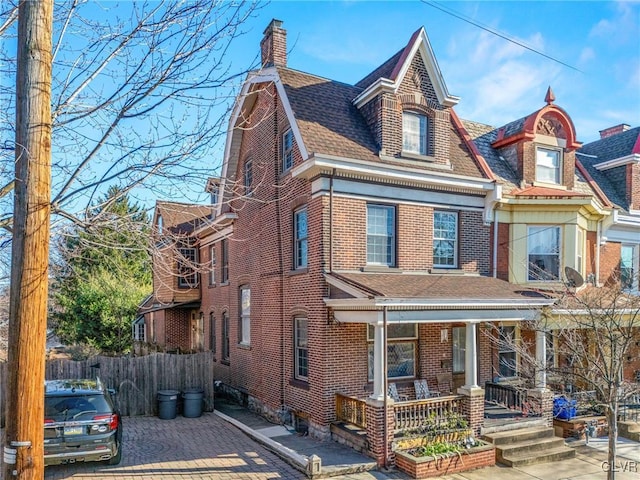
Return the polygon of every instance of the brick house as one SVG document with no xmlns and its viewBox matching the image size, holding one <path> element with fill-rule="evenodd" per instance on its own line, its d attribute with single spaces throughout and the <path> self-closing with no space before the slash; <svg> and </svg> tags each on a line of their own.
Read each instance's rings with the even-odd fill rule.
<svg viewBox="0 0 640 480">
<path fill-rule="evenodd" d="M 497 377 L 517 377 L 517 360 L 488 333 L 494 326 L 503 335 L 520 335 L 520 324 L 536 317 L 553 299 L 537 293 L 541 285 L 560 284 L 565 265 L 587 276 L 597 271 L 596 239 L 612 205 L 574 155 L 579 146 L 570 117 L 547 96 L 546 107 L 498 129 L 459 119 L 453 108 L 459 99 L 449 93 L 424 29 L 417 30 L 403 49 L 354 86 L 291 69 L 287 65 L 286 30 L 274 19 L 265 30 L 261 46 L 262 68 L 248 75 L 231 116 L 220 178 L 211 178 L 206 187 L 212 198 L 210 206 L 184 206 L 171 202 L 158 202 L 154 222 L 160 248 L 154 260 L 154 295 L 143 310 L 147 332 L 153 330 L 156 343 L 184 350 L 212 350 L 216 376 L 225 391 L 270 418 L 291 423 L 317 437 L 330 437 L 334 421 L 346 418 L 366 430 L 368 452 L 381 464 L 394 460 L 390 447 L 401 405 L 388 396 L 388 383 L 402 395 L 415 400 L 420 380 L 442 395 L 422 410 L 426 416 L 439 409 L 460 411 L 477 434 L 484 423 L 485 385 Z M 558 248 L 546 251 L 519 240 L 524 236 L 548 240 L 545 227 L 563 223 L 551 236 Z M 545 385 L 542 377 L 530 394 L 540 395 Z M 549 403 L 543 402 L 546 421 L 551 422 Z M 545 337 L 533 337 L 534 345 L 546 345 Z"/>
</svg>

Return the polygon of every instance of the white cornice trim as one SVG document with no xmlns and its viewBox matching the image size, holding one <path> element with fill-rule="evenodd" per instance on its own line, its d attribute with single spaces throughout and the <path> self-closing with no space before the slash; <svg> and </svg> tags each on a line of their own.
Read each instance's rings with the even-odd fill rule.
<svg viewBox="0 0 640 480">
<path fill-rule="evenodd" d="M 236 137 L 242 135 L 242 130 L 235 128 L 237 124 L 245 102 L 254 95 L 256 95 L 256 92 L 250 92 L 251 86 L 256 84 L 273 82 L 276 88 L 303 160 L 307 159 L 309 154 L 304 143 L 300 132 L 291 106 L 285 91 L 284 86 L 275 67 L 270 67 L 258 71 L 250 72 L 242 87 L 240 94 L 237 96 L 235 104 L 230 117 L 225 146 L 223 163 L 221 171 L 221 177 L 219 197 L 216 207 L 216 214 L 220 213 L 225 197 L 224 193 L 226 189 L 229 165 L 233 154 L 237 153 L 232 151 Z"/>
<path fill-rule="evenodd" d="M 336 299 L 324 298 L 324 303 L 329 307 L 338 310 L 361 309 L 379 309 L 384 307 L 395 309 L 443 309 L 456 310 L 475 309 L 484 310 L 489 309 L 493 310 L 534 309 L 552 305 L 555 301 L 551 299 L 533 299 L 529 298 L 521 300 L 511 298 L 505 299 L 476 300 L 468 299 L 444 299 L 410 298 L 373 297 L 371 298 Z"/>
<path fill-rule="evenodd" d="M 447 107 L 451 107 L 455 105 L 459 102 L 460 98 L 449 93 L 426 32 L 423 27 L 410 49 L 409 53 L 406 58 L 395 81 L 389 79 L 381 78 L 372 84 L 353 100 L 354 105 L 358 108 L 360 108 L 374 97 L 385 91 L 396 92 L 404 79 L 413 59 L 418 52 L 421 56 L 433 85 L 437 97 L 440 104 Z"/>
<path fill-rule="evenodd" d="M 640 163 L 640 154 L 635 153 L 626 156 L 604 162 L 593 165 L 595 166 L 593 167 L 600 171 L 604 171 L 621 166 L 636 163 Z"/>
<path fill-rule="evenodd" d="M 495 189 L 496 184 L 493 180 L 462 176 L 445 172 L 427 171 L 415 168 L 393 165 L 386 163 L 377 163 L 361 160 L 314 154 L 307 160 L 292 170 L 292 177 L 311 178 L 321 173 L 331 173 L 334 169 L 344 174 L 359 175 L 388 181 L 401 182 L 406 182 L 418 185 L 440 186 L 446 188 L 484 194 Z"/>
<path fill-rule="evenodd" d="M 197 235 L 206 234 L 206 231 L 215 228 L 217 229 L 226 227 L 233 224 L 238 217 L 237 213 L 228 212 L 218 216 L 209 222 L 195 230 L 193 233 Z"/>
</svg>

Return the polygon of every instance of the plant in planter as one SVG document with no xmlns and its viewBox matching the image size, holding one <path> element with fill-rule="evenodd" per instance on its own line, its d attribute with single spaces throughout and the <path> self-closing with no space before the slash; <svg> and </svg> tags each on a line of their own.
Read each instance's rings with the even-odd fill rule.
<svg viewBox="0 0 640 480">
<path fill-rule="evenodd" d="M 457 441 L 433 442 L 405 450 L 396 451 L 396 464 L 398 468 L 414 478 L 419 479 L 456 473 L 474 468 L 495 465 L 495 447 L 491 444 L 475 439 L 471 434 L 462 439 Z"/>
</svg>

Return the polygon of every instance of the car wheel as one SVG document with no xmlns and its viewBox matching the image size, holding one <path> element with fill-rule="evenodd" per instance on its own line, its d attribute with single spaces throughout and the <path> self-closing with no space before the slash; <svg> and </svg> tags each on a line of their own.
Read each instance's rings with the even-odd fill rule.
<svg viewBox="0 0 640 480">
<path fill-rule="evenodd" d="M 108 465 L 117 465 L 121 462 L 122 458 L 122 444 L 118 444 L 118 448 L 116 454 L 107 461 Z"/>
</svg>

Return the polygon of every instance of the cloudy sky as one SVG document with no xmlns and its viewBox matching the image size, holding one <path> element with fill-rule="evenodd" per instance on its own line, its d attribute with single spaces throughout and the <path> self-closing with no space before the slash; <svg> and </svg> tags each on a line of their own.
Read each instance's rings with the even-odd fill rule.
<svg viewBox="0 0 640 480">
<path fill-rule="evenodd" d="M 524 116 L 542 107 L 547 87 L 551 86 L 556 96 L 556 104 L 565 109 L 574 121 L 579 139 L 585 143 L 597 139 L 599 130 L 621 123 L 640 126 L 640 2 L 516 1 L 505 2 L 335 1 L 276 1 L 263 8 L 250 23 L 251 32 L 238 43 L 238 55 L 250 56 L 257 54 L 262 32 L 272 18 L 280 19 L 288 33 L 289 67 L 339 81 L 355 83 L 406 45 L 414 31 L 424 25 L 450 93 L 461 98 L 456 110 L 461 117 L 496 126 Z M 526 46 L 520 46 L 485 30 L 489 29 Z"/>
</svg>

